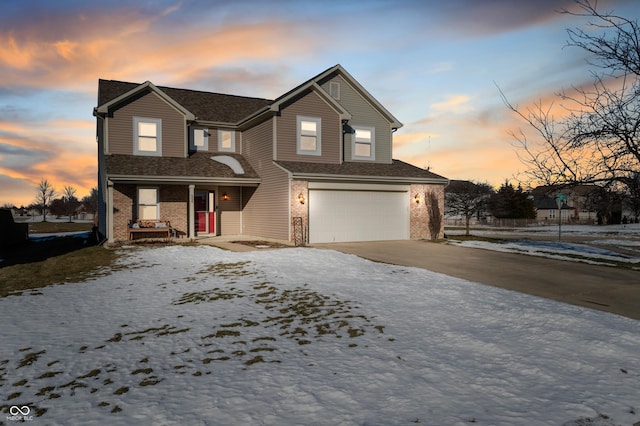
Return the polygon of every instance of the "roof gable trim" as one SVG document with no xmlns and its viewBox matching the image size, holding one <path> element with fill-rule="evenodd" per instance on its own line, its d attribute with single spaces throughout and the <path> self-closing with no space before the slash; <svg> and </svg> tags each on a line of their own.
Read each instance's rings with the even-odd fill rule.
<svg viewBox="0 0 640 426">
<path fill-rule="evenodd" d="M 343 77 L 360 95 L 389 120 L 393 128 L 399 128 L 404 125 L 398 120 L 380 103 L 350 74 L 339 64 L 337 64 L 312 79 L 314 81 L 320 81 L 334 73 L 337 73 Z"/>
<path fill-rule="evenodd" d="M 196 120 L 195 115 L 189 111 L 176 101 L 154 85 L 149 81 L 145 82 L 106 103 L 97 107 L 96 111 L 99 113 L 106 114 L 112 106 L 116 105 L 139 93 L 144 90 L 149 90 L 157 95 L 166 102 L 183 114 L 184 114 L 186 119 L 191 121 Z"/>
<path fill-rule="evenodd" d="M 283 104 L 294 98 L 305 91 L 308 90 L 315 92 L 340 115 L 340 120 L 350 120 L 352 115 L 323 89 L 317 84 L 315 80 L 310 80 L 301 85 L 277 99 L 271 104 L 270 111 L 275 112 L 279 111 Z"/>
</svg>

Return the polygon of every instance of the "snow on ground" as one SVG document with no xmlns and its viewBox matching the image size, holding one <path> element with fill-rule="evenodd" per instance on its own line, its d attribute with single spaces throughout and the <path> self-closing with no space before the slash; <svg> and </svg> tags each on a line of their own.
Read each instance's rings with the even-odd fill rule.
<svg viewBox="0 0 640 426">
<path fill-rule="evenodd" d="M 478 284 L 424 270 L 380 264 L 328 250 L 297 248 L 236 253 L 205 246 L 169 246 L 158 248 L 127 249 L 111 273 L 82 283 L 59 285 L 0 299 L 1 326 L 0 367 L 0 420 L 9 424 L 21 416 L 14 407 L 27 407 L 35 424 L 291 425 L 390 425 L 409 424 L 448 425 L 630 425 L 640 420 L 640 330 L 636 320 Z"/>
<path fill-rule="evenodd" d="M 450 244 L 468 247 L 522 254 L 595 264 L 604 264 L 614 266 L 618 263 L 635 265 L 640 263 L 640 224 L 630 224 L 628 225 L 600 226 L 578 225 L 562 225 L 562 236 L 581 237 L 585 242 L 580 244 L 554 241 L 535 241 L 528 238 L 535 236 L 543 236 L 558 237 L 558 226 L 541 226 L 507 229 L 486 227 L 481 229 L 473 228 L 471 235 L 497 238 L 504 237 L 509 239 L 502 241 L 480 241 L 476 240 L 460 241 L 451 240 Z M 461 229 L 447 229 L 447 235 L 464 235 L 465 231 Z M 627 253 L 622 253 L 597 246 L 604 246 L 624 249 Z M 515 235 L 523 239 L 514 239 Z"/>
<path fill-rule="evenodd" d="M 561 230 L 562 236 L 577 236 L 598 238 L 615 236 L 615 237 L 640 239 L 640 224 L 612 225 L 603 226 L 591 225 L 567 225 L 563 224 Z M 512 228 L 499 228 L 487 226 L 479 228 L 475 226 L 472 230 L 473 235 L 489 236 L 497 234 L 510 233 L 557 236 L 558 234 L 558 226 L 535 226 Z M 446 233 L 452 235 L 464 235 L 464 228 L 456 228 L 454 229 L 447 229 Z"/>
<path fill-rule="evenodd" d="M 451 240 L 450 244 L 467 247 L 486 249 L 495 251 L 517 253 L 530 255 L 564 260 L 577 261 L 593 264 L 602 264 L 615 266 L 615 262 L 634 264 L 640 264 L 640 256 L 632 256 L 615 252 L 609 250 L 581 244 L 524 240 L 495 242 L 474 240 L 462 241 Z"/>
</svg>

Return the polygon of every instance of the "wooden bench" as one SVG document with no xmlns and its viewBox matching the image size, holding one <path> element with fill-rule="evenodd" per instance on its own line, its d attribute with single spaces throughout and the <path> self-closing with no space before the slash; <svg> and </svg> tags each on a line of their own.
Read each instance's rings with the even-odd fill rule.
<svg viewBox="0 0 640 426">
<path fill-rule="evenodd" d="M 157 236 L 170 239 L 172 230 L 169 220 L 137 220 L 129 223 L 129 240 L 133 240 L 136 234 L 160 234 Z"/>
</svg>

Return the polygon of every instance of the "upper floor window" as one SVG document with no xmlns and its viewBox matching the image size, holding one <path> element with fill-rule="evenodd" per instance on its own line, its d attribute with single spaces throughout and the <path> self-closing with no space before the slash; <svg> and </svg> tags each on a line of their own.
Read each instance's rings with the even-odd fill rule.
<svg viewBox="0 0 640 426">
<path fill-rule="evenodd" d="M 235 131 L 225 130 L 218 130 L 218 151 L 222 151 L 235 152 Z"/>
<path fill-rule="evenodd" d="M 159 211 L 158 188 L 154 187 L 138 187 L 138 219 L 145 220 L 152 220 L 159 219 Z"/>
<path fill-rule="evenodd" d="M 321 119 L 319 118 L 299 116 L 297 118 L 297 154 L 306 155 L 321 155 Z"/>
<path fill-rule="evenodd" d="M 207 129 L 203 128 L 191 128 L 191 136 L 190 147 L 192 151 L 208 151 L 208 140 L 209 134 Z"/>
<path fill-rule="evenodd" d="M 134 137 L 134 155 L 162 155 L 162 120 L 160 119 L 137 117 L 133 117 L 134 127 L 133 131 Z"/>
<path fill-rule="evenodd" d="M 369 127 L 352 126 L 354 130 L 354 134 L 352 136 L 352 155 L 353 159 L 370 160 L 375 160 L 375 128 Z"/>
</svg>

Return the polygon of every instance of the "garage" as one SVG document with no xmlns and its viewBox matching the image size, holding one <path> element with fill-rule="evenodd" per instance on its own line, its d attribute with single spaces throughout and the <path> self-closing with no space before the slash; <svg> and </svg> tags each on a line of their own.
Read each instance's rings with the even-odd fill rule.
<svg viewBox="0 0 640 426">
<path fill-rule="evenodd" d="M 309 182 L 309 242 L 314 243 L 391 240 L 401 240 L 409 238 L 409 185 L 372 185 L 316 183 Z"/>
</svg>

